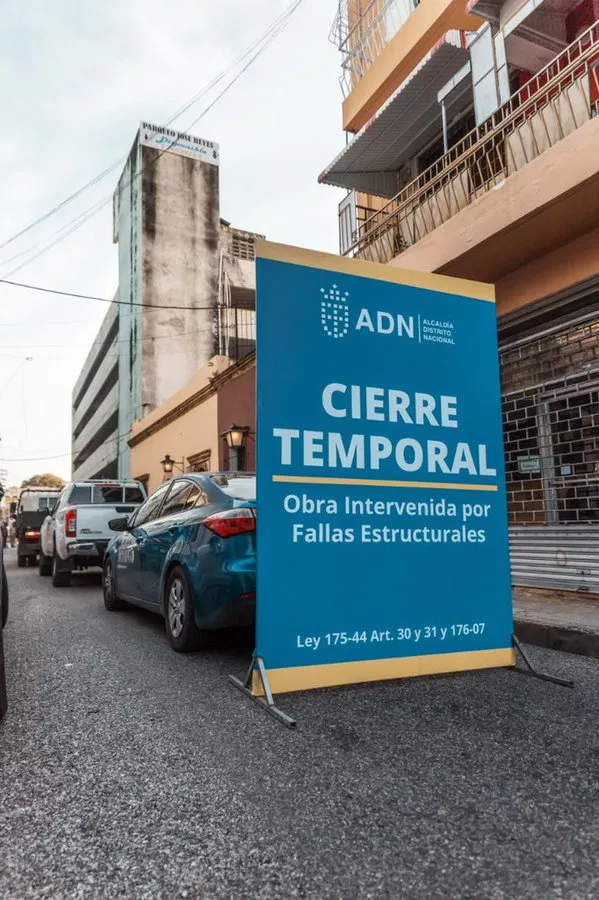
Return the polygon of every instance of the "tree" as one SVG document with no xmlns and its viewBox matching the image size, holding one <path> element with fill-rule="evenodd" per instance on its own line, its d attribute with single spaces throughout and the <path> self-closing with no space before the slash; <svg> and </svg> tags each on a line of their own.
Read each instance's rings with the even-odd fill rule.
<svg viewBox="0 0 599 900">
<path fill-rule="evenodd" d="M 23 481 L 21 485 L 21 489 L 28 487 L 45 487 L 62 488 L 65 483 L 63 479 L 51 473 L 44 473 L 39 475 L 35 475 Z"/>
</svg>

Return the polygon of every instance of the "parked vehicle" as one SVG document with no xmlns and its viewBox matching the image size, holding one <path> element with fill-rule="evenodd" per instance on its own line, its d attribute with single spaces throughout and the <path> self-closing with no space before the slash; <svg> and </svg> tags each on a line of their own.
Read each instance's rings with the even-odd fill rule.
<svg viewBox="0 0 599 900">
<path fill-rule="evenodd" d="M 36 564 L 40 548 L 40 529 L 48 510 L 56 501 L 60 495 L 60 489 L 49 487 L 24 488 L 20 493 L 16 509 L 15 533 L 18 542 L 17 551 L 17 562 L 19 567 Z"/>
<path fill-rule="evenodd" d="M 7 696 L 5 672 L 4 657 L 4 653 L 3 630 L 7 622 L 9 607 L 9 598 L 8 583 L 4 564 L 3 547 L 0 547 L 0 567 L 1 571 L 0 576 L 0 720 L 5 715 L 7 708 Z M 4 492 L 0 485 L 0 499 L 2 499 Z"/>
<path fill-rule="evenodd" d="M 253 474 L 202 473 L 179 476 L 164 484 L 130 517 L 122 517 L 110 522 L 110 528 L 121 533 L 108 545 L 104 566 L 103 590 L 105 607 L 110 611 L 121 610 L 129 603 L 157 612 L 164 617 L 167 636 L 174 650 L 185 652 L 199 646 L 206 631 L 233 626 L 252 625 L 255 617 L 256 565 L 256 480 Z"/>
<path fill-rule="evenodd" d="M 65 486 L 52 510 L 46 510 L 46 518 L 42 524 L 39 575 L 52 575 L 52 584 L 56 587 L 69 586 L 72 572 L 94 567 L 102 567 L 106 549 L 112 536 L 108 522 L 116 516 L 130 515 L 147 499 L 145 489 L 140 482 L 96 480 L 69 483 Z"/>
</svg>

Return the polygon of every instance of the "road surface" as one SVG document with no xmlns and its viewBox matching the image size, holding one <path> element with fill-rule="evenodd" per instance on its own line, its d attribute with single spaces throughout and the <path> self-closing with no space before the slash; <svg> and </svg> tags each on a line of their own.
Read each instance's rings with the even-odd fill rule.
<svg viewBox="0 0 599 900">
<path fill-rule="evenodd" d="M 598 767 L 599 661 L 531 649 L 546 669 L 577 680 L 574 692 L 501 670 L 283 696 L 280 705 L 299 720 L 296 733 L 285 729 L 228 685 L 226 675 L 245 671 L 250 645 L 238 636 L 219 639 L 211 650 L 184 657 L 168 647 L 160 620 L 139 610 L 110 615 L 103 607 L 98 577 L 84 576 L 71 588 L 55 589 L 33 569 L 17 570 L 14 551 L 6 553 L 11 590 L 11 618 L 5 634 L 11 707 L 0 732 L 0 897 L 5 898 L 245 898 L 249 900 L 411 898 L 519 898 L 587 898 L 599 896 L 599 790 Z"/>
</svg>

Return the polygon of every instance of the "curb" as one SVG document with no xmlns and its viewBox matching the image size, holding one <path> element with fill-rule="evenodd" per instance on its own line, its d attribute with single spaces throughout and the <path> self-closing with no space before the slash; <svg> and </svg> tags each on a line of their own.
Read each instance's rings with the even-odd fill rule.
<svg viewBox="0 0 599 900">
<path fill-rule="evenodd" d="M 515 628 L 518 639 L 524 643 L 546 648 L 599 659 L 599 634 L 591 632 L 584 632 L 579 630 L 527 621 L 516 621 Z"/>
</svg>

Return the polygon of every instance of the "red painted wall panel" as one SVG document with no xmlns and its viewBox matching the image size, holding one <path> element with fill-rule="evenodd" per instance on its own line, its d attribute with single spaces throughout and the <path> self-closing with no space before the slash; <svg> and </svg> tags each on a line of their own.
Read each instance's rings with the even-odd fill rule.
<svg viewBox="0 0 599 900">
<path fill-rule="evenodd" d="M 219 435 L 224 432 L 233 424 L 241 426 L 249 426 L 250 432 L 246 440 L 246 452 L 245 469 L 249 471 L 256 471 L 256 373 L 255 364 L 238 376 L 225 382 L 217 391 L 218 413 L 218 425 Z M 219 439 L 219 466 L 221 470 L 228 468 L 228 454 L 225 439 Z"/>
</svg>

